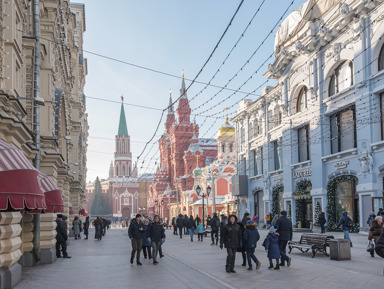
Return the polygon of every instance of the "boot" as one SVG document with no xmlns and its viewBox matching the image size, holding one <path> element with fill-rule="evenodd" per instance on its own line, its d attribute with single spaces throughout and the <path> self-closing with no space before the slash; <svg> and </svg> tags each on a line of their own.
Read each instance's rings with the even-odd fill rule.
<svg viewBox="0 0 384 289">
<path fill-rule="evenodd" d="M 273 268 L 273 263 L 270 263 L 270 267 L 269 265 L 268 269 L 273 269 L 274 267 Z"/>
<path fill-rule="evenodd" d="M 279 265 L 275 265 L 277 266 L 273 269 L 276 270 L 280 270 L 280 266 Z"/>
<path fill-rule="evenodd" d="M 230 269 L 231 274 L 232 273 L 236 273 L 236 272 L 232 266 Z"/>
<path fill-rule="evenodd" d="M 226 272 L 229 273 L 230 273 L 230 270 L 228 265 L 226 265 L 225 268 L 226 268 Z"/>
</svg>

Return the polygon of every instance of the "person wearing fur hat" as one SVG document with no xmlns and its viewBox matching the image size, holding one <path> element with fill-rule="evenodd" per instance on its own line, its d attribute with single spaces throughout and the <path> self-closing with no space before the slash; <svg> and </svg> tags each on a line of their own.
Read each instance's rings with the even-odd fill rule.
<svg viewBox="0 0 384 289">
<path fill-rule="evenodd" d="M 256 266 L 256 270 L 259 270 L 261 263 L 256 257 L 255 254 L 255 250 L 260 237 L 259 233 L 256 227 L 256 223 L 252 220 L 248 220 L 245 226 L 244 236 L 243 239 L 245 244 L 246 252 L 248 263 L 248 270 L 252 270 L 252 260 L 255 262 Z"/>
<path fill-rule="evenodd" d="M 292 223 L 287 217 L 287 211 L 282 210 L 280 214 L 280 218 L 276 221 L 275 227 L 277 228 L 276 231 L 279 235 L 278 241 L 280 250 L 281 260 L 280 266 L 285 266 L 285 262 L 287 262 L 287 266 L 290 267 L 291 263 L 291 258 L 289 258 L 286 254 L 286 249 L 288 242 L 292 240 L 293 234 L 293 230 Z"/>
<path fill-rule="evenodd" d="M 230 215 L 228 224 L 224 228 L 220 233 L 220 247 L 222 250 L 224 245 L 227 250 L 226 267 L 226 273 L 237 273 L 234 269 L 235 264 L 235 260 L 237 249 L 242 247 L 242 234 L 240 226 L 237 223 L 237 217 L 234 215 Z"/>
<path fill-rule="evenodd" d="M 136 261 L 137 265 L 141 266 L 142 264 L 140 261 L 140 253 L 142 249 L 142 233 L 140 232 L 144 231 L 143 225 L 141 221 L 141 214 L 137 214 L 135 219 L 132 220 L 129 226 L 128 231 L 128 235 L 131 240 L 132 245 L 132 249 L 130 263 L 133 264 L 133 261 L 136 253 Z"/>
<path fill-rule="evenodd" d="M 265 249 L 267 253 L 267 255 L 269 259 L 270 265 L 267 269 L 271 269 L 280 270 L 279 262 L 280 254 L 279 239 L 279 235 L 276 231 L 276 227 L 272 226 L 266 238 Z M 276 266 L 274 269 L 273 264 L 273 259 L 277 260 L 276 261 Z"/>
<path fill-rule="evenodd" d="M 371 225 L 369 231 L 368 240 L 374 240 L 375 245 L 376 244 L 378 239 L 381 234 L 383 230 L 383 223 L 382 216 L 377 216 L 371 223 Z M 371 257 L 374 257 L 374 251 L 373 249 L 370 253 Z"/>
</svg>

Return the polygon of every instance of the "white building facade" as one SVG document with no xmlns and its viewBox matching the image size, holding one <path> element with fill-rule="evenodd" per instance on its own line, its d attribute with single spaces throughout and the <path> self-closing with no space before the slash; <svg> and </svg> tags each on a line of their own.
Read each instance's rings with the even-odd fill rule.
<svg viewBox="0 0 384 289">
<path fill-rule="evenodd" d="M 284 208 L 298 227 L 311 227 L 319 209 L 325 212 L 328 227 L 333 230 L 342 212 L 346 210 L 360 230 L 367 230 L 367 219 L 371 211 L 377 211 L 383 204 L 384 150 L 384 19 L 384 1 L 347 0 L 342 2 L 333 0 L 310 0 L 293 12 L 280 26 L 275 39 L 275 59 L 264 76 L 277 81 L 276 86 L 264 88 L 262 97 L 255 101 L 243 100 L 235 117 L 239 175 L 248 175 L 248 192 L 238 194 L 239 213 L 241 217 L 245 211 L 258 214 L 261 221 L 268 212 L 275 214 Z"/>
</svg>

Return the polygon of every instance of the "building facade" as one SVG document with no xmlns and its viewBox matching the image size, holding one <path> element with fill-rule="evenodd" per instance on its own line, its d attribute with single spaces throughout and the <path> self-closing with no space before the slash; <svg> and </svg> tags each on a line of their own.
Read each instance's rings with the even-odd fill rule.
<svg viewBox="0 0 384 289">
<path fill-rule="evenodd" d="M 69 217 L 68 222 L 72 220 L 69 209 L 71 204 L 76 215 L 85 203 L 86 155 L 88 131 L 85 96 L 83 92 L 87 73 L 87 61 L 83 56 L 83 35 L 85 31 L 85 8 L 83 4 L 73 4 L 66 0 L 54 1 L 40 0 L 36 10 L 39 20 L 40 35 L 38 36 L 40 53 L 35 55 L 37 39 L 34 30 L 35 18 L 33 14 L 34 1 L 0 1 L 0 139 L 14 147 L 21 150 L 31 163 L 36 164 L 36 157 L 41 146 L 40 171 L 47 175 L 60 190 L 64 204 L 63 213 Z M 2 246 L 11 240 L 5 236 L 1 238 L 1 248 L 8 248 L 1 251 L 0 280 L 0 288 L 14 286 L 20 277 L 18 266 L 35 266 L 35 252 L 39 251 L 42 263 L 52 263 L 57 259 L 54 251 L 55 241 L 55 213 L 30 214 L 17 212 L 0 212 L 2 231 L 12 232 L 12 246 Z M 36 231 L 40 236 L 40 249 L 34 250 L 37 245 L 33 242 Z M 34 219 L 38 220 L 40 215 L 40 232 L 35 230 Z M 40 124 L 40 140 L 37 140 L 37 119 Z M 40 91 L 40 98 L 35 99 L 37 86 Z M 35 106 L 40 106 L 40 114 L 35 111 Z M 38 77 L 37 67 L 41 71 Z"/>
<path fill-rule="evenodd" d="M 384 147 L 383 120 L 384 98 L 384 23 L 382 15 L 384 11 L 383 1 L 345 1 L 341 4 L 337 1 L 308 1 L 291 14 L 280 26 L 275 39 L 275 61 L 270 64 L 265 77 L 276 80 L 276 86 L 264 88 L 262 97 L 255 101 L 243 100 L 237 114 L 233 119 L 236 124 L 238 163 L 239 175 L 247 176 L 249 189 L 237 192 L 240 214 L 247 212 L 259 214 L 262 220 L 267 213 L 277 214 L 282 209 L 287 210 L 294 223 L 300 227 L 309 227 L 314 223 L 316 207 L 326 213 L 328 229 L 334 229 L 343 210 L 347 211 L 360 230 L 367 230 L 366 220 L 371 212 L 383 207 Z M 305 20 L 299 15 L 305 15 Z"/>
<path fill-rule="evenodd" d="M 178 214 L 189 214 L 189 207 L 186 200 L 189 198 L 188 192 L 194 189 L 194 182 L 193 171 L 196 167 L 196 156 L 199 160 L 201 168 L 210 163 L 217 157 L 217 142 L 213 139 L 199 138 L 199 127 L 193 122 L 191 122 L 191 110 L 187 95 L 183 71 L 183 76 L 178 105 L 176 110 L 177 118 L 173 107 L 172 94 L 170 96 L 167 118 L 165 124 L 165 131 L 159 141 L 160 158 L 159 165 L 152 184 L 149 190 L 148 206 L 149 214 L 161 213 L 164 218 L 172 217 Z"/>
</svg>

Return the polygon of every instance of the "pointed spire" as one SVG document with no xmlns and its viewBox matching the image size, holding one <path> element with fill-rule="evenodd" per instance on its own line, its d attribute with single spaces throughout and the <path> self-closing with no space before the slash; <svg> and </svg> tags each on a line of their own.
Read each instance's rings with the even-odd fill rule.
<svg viewBox="0 0 384 289">
<path fill-rule="evenodd" d="M 182 85 L 180 91 L 181 99 L 186 98 L 187 98 L 187 94 L 185 82 L 184 75 L 184 71 L 183 69 L 182 76 Z"/>
<path fill-rule="evenodd" d="M 172 94 L 172 90 L 170 88 L 170 94 L 169 103 L 168 110 L 168 114 L 172 114 L 174 113 L 173 108 Z"/>
<path fill-rule="evenodd" d="M 119 124 L 118 135 L 124 135 L 128 136 L 127 124 L 126 121 L 124 107 L 123 102 L 125 97 L 121 96 L 122 103 L 121 107 L 120 118 Z"/>
</svg>

